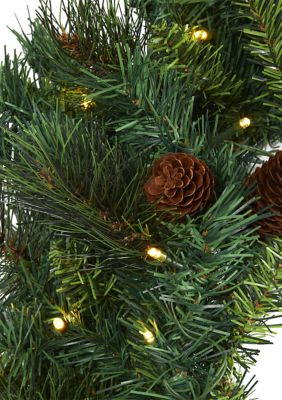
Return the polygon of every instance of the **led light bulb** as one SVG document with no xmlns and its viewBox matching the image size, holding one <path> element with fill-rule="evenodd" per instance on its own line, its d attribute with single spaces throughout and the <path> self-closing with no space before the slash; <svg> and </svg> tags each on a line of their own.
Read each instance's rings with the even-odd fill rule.
<svg viewBox="0 0 282 400">
<path fill-rule="evenodd" d="M 85 110 L 91 109 L 91 108 L 95 107 L 96 103 L 93 101 L 89 100 L 85 100 L 79 105 L 81 105 L 81 109 L 82 108 Z"/>
<path fill-rule="evenodd" d="M 152 332 L 148 330 L 146 330 L 143 334 L 144 340 L 149 344 L 153 344 L 155 342 L 155 338 Z"/>
<path fill-rule="evenodd" d="M 195 40 L 200 41 L 202 40 L 203 41 L 207 40 L 209 38 L 209 34 L 208 31 L 207 31 L 203 29 L 196 29 L 192 34 L 192 38 Z"/>
<path fill-rule="evenodd" d="M 250 118 L 246 117 L 245 117 L 241 119 L 240 119 L 239 123 L 241 128 L 245 129 L 249 127 L 251 125 L 251 121 Z"/>
<path fill-rule="evenodd" d="M 53 325 L 56 331 L 58 331 L 62 333 L 66 331 L 67 329 L 67 325 L 66 321 L 65 321 L 61 318 L 54 318 L 53 321 Z"/>
<path fill-rule="evenodd" d="M 148 255 L 154 259 L 160 261 L 160 262 L 164 262 L 167 258 L 166 254 L 164 253 L 159 249 L 154 247 L 151 247 L 147 249 L 147 255 Z"/>
</svg>

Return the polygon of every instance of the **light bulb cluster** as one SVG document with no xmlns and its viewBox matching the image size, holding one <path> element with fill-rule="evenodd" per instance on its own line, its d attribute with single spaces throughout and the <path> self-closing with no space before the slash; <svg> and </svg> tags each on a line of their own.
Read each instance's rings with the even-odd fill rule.
<svg viewBox="0 0 282 400">
<path fill-rule="evenodd" d="M 207 30 L 203 28 L 196 28 L 192 29 L 192 39 L 195 41 L 203 41 L 203 42 L 211 40 L 212 36 L 212 32 L 210 32 Z M 248 117 L 242 117 L 239 121 L 239 126 L 243 129 L 247 129 L 251 124 L 251 119 Z M 187 24 L 186 28 L 187 32 L 189 31 L 189 27 Z"/>
<path fill-rule="evenodd" d="M 52 324 L 53 322 L 53 327 L 55 330 L 56 331 L 60 333 L 64 333 L 67 331 L 68 327 L 68 323 L 65 319 L 58 317 L 57 317 L 53 319 Z M 143 331 L 139 331 L 143 336 L 144 340 L 146 343 L 146 344 L 150 345 L 154 344 L 156 339 L 154 335 L 150 330 L 146 329 Z"/>
</svg>

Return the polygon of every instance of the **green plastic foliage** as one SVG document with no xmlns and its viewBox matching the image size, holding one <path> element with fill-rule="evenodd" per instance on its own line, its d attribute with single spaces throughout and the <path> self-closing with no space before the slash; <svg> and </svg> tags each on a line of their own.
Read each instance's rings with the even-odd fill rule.
<svg viewBox="0 0 282 400">
<path fill-rule="evenodd" d="M 282 100 L 281 87 L 282 66 L 281 21 L 281 14 L 282 2 L 280 1 L 274 3 L 265 1 L 251 1 L 251 14 L 253 18 L 253 22 L 250 27 L 244 29 L 245 34 L 251 39 L 246 46 L 251 53 L 255 63 L 261 65 L 261 73 L 256 75 L 255 78 L 258 82 L 263 82 L 269 95 L 263 98 L 265 106 L 269 107 L 270 116 L 274 124 L 276 120 L 280 126 L 282 121 L 281 114 L 281 104 Z"/>
<path fill-rule="evenodd" d="M 282 314 L 281 237 L 259 238 L 258 227 L 260 220 L 272 214 L 266 209 L 260 215 L 252 214 L 252 188 L 245 188 L 245 180 L 261 155 L 270 155 L 261 148 L 267 139 L 278 139 L 281 114 L 279 110 L 281 54 L 278 1 L 192 0 L 158 1 L 70 1 L 61 4 L 67 22 L 56 18 L 52 10 L 52 2 L 41 0 L 36 21 L 31 21 L 31 34 L 15 32 L 25 52 L 11 60 L 7 54 L 0 70 L 1 186 L 0 230 L 1 248 L 0 273 L 0 392 L 4 400 L 141 400 L 145 399 L 182 400 L 247 400 L 254 390 L 254 378 L 246 383 L 246 375 L 260 351 L 252 346 L 269 343 L 268 334 L 277 327 L 273 313 Z M 186 152 L 206 162 L 216 179 L 210 207 L 180 220 L 172 219 L 147 202 L 143 189 L 155 159 L 169 152 Z M 168 256 L 164 263 L 147 256 L 148 246 L 157 246 Z M 198 26 L 212 33 L 208 42 L 194 40 L 193 32 Z M 55 317 L 64 318 L 68 329 L 62 334 L 52 324 Z M 250 116 L 251 126 L 244 130 L 239 126 L 239 118 Z M 80 107 L 83 100 L 96 102 L 88 111 Z"/>
</svg>

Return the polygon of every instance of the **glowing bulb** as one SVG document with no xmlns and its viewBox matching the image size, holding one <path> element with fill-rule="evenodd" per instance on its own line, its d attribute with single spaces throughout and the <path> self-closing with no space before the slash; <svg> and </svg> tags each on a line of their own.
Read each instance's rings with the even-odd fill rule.
<svg viewBox="0 0 282 400">
<path fill-rule="evenodd" d="M 209 36 L 209 34 L 206 30 L 202 29 L 198 29 L 193 32 L 192 37 L 195 40 L 199 40 L 197 41 L 203 40 L 207 40 Z"/>
<path fill-rule="evenodd" d="M 96 104 L 94 101 L 89 100 L 85 100 L 81 103 L 81 107 L 86 110 L 89 109 L 93 108 Z"/>
<path fill-rule="evenodd" d="M 241 127 L 241 128 L 245 129 L 249 127 L 251 124 L 251 120 L 247 117 L 243 117 L 245 118 L 240 119 L 239 123 Z"/>
<path fill-rule="evenodd" d="M 53 323 L 54 328 L 58 331 L 63 333 L 64 332 L 67 330 L 67 323 L 61 318 L 54 318 Z"/>
<path fill-rule="evenodd" d="M 151 247 L 147 249 L 147 255 L 148 255 L 154 259 L 160 261 L 160 262 L 164 262 L 167 258 L 166 254 L 161 251 L 161 250 L 154 247 Z"/>
<path fill-rule="evenodd" d="M 148 330 L 146 330 L 143 334 L 144 340 L 149 344 L 153 344 L 155 342 L 155 338 L 152 332 Z"/>
</svg>

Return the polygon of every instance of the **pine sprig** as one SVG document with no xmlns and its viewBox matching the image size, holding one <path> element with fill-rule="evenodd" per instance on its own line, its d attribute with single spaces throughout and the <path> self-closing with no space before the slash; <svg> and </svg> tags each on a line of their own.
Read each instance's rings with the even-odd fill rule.
<svg viewBox="0 0 282 400">
<path fill-rule="evenodd" d="M 279 123 L 281 123 L 281 116 L 279 112 L 279 108 L 282 100 L 281 93 L 282 54 L 281 40 L 281 34 L 282 30 L 281 23 L 281 11 L 282 3 L 274 1 L 250 1 L 250 11 L 252 15 L 253 22 L 250 28 L 245 28 L 244 32 L 251 40 L 246 46 L 249 50 L 252 56 L 252 62 L 261 66 L 261 72 L 254 75 L 253 79 L 259 83 L 263 83 L 264 87 L 266 88 L 266 92 L 262 99 L 264 106 L 269 108 L 271 120 L 273 118 L 272 129 L 279 130 Z M 278 131 L 276 137 L 280 137 Z"/>
<path fill-rule="evenodd" d="M 21 134 L 7 131 L 7 141 L 14 149 L 14 160 L 5 160 L 2 169 L 2 176 L 8 177 L 14 183 L 5 190 L 6 194 L 16 199 L 17 204 L 50 216 L 56 229 L 64 233 L 76 232 L 77 237 L 100 242 L 104 246 L 107 242 L 111 248 L 114 242 L 112 236 L 116 236 L 116 246 L 122 248 L 122 243 L 118 244 L 121 233 L 113 231 L 110 223 L 101 216 L 103 212 L 109 213 L 111 222 L 121 222 L 121 216 L 125 219 L 132 219 L 133 208 L 139 209 L 140 187 L 140 180 L 136 177 L 145 173 L 142 159 L 136 169 L 129 167 L 132 163 L 136 164 L 136 156 L 130 149 L 126 157 L 115 147 L 110 147 L 109 143 L 103 141 L 103 128 L 96 124 L 88 128 L 81 123 L 72 122 L 59 114 L 46 117 L 38 112 L 34 117 L 33 122 L 27 126 L 21 125 Z M 123 177 L 117 174 L 123 170 L 130 171 Z M 107 195 L 109 186 L 111 190 L 111 199 Z M 120 176 L 121 180 L 113 180 L 113 176 Z M 69 225 L 65 224 L 64 219 L 69 220 Z"/>
</svg>

